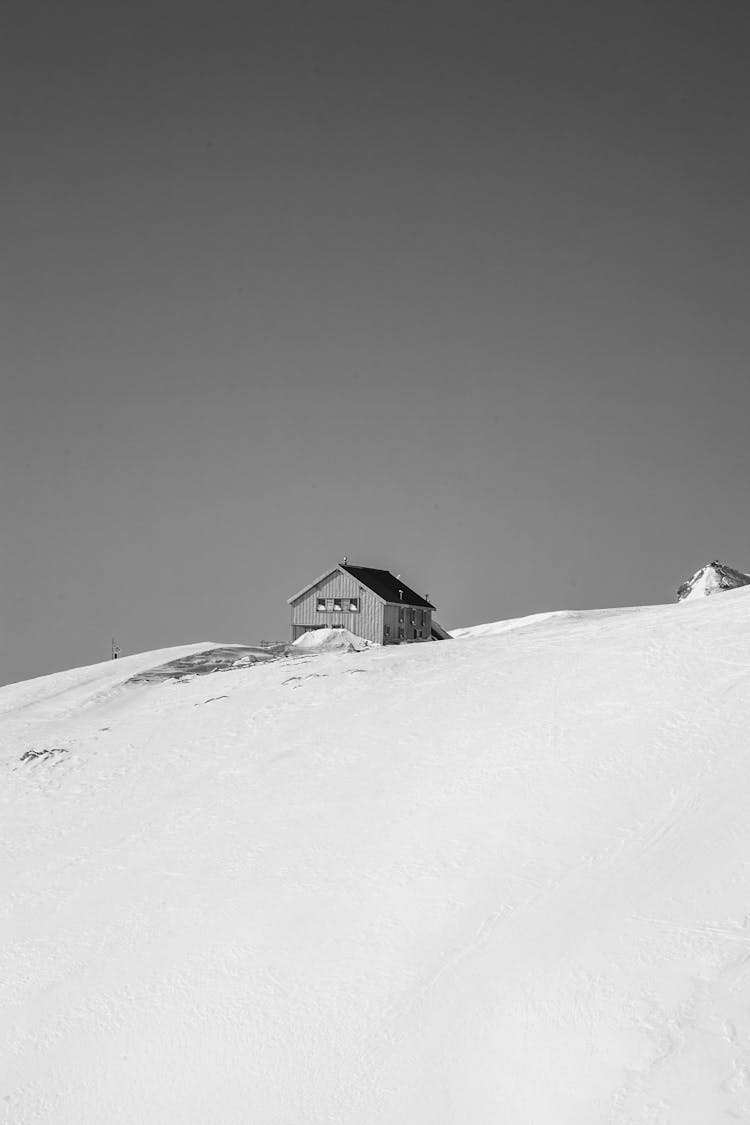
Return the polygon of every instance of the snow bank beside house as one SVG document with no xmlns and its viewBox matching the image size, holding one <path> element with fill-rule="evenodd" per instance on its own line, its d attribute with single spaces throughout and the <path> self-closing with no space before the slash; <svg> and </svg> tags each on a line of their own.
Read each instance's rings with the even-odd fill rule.
<svg viewBox="0 0 750 1125">
<path fill-rule="evenodd" d="M 290 645 L 291 652 L 296 650 L 309 653 L 316 652 L 350 652 L 361 651 L 372 646 L 370 642 L 344 628 L 323 628 L 306 632 Z"/>
</svg>

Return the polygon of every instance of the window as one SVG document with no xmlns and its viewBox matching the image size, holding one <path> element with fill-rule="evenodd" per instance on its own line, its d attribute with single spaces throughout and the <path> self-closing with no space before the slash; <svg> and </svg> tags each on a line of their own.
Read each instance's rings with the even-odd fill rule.
<svg viewBox="0 0 750 1125">
<path fill-rule="evenodd" d="M 385 626 L 384 633 L 385 637 L 388 638 L 391 636 L 391 629 L 390 625 L 386 624 Z"/>
<path fill-rule="evenodd" d="M 359 611 L 359 598 L 349 598 L 349 612 L 355 613 Z"/>
<path fill-rule="evenodd" d="M 411 626 L 416 624 L 416 610 L 412 609 L 410 611 L 410 622 Z"/>
<path fill-rule="evenodd" d="M 420 617 L 419 622 L 420 626 L 424 626 L 425 620 L 424 622 L 425 613 L 424 615 L 424 610 L 420 610 L 419 619 Z"/>
<path fill-rule="evenodd" d="M 404 629 L 401 625 L 398 629 L 398 639 L 403 641 L 404 637 Z"/>
<path fill-rule="evenodd" d="M 317 598 L 317 612 L 326 612 L 326 598 Z"/>
<path fill-rule="evenodd" d="M 401 624 L 404 622 L 404 609 L 400 607 L 399 611 L 399 615 L 398 619 Z"/>
<path fill-rule="evenodd" d="M 333 612 L 342 612 L 342 602 L 341 598 L 333 598 Z"/>
</svg>

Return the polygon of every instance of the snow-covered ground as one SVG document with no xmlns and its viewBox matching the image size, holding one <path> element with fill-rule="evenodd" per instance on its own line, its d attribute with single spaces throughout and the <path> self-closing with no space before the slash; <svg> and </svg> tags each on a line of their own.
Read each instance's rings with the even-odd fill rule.
<svg viewBox="0 0 750 1125">
<path fill-rule="evenodd" d="M 750 1117 L 750 589 L 676 606 L 546 616 L 474 630 L 445 643 L 297 656 L 185 678 L 126 683 L 132 676 L 217 646 L 202 645 L 133 657 L 0 690 L 0 935 L 0 1119 L 12 1123 L 340 1125 L 707 1125 Z"/>
</svg>

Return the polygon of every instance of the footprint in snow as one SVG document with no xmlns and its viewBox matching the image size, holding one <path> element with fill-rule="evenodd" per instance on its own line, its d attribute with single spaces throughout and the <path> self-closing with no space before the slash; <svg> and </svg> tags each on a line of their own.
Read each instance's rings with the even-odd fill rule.
<svg viewBox="0 0 750 1125">
<path fill-rule="evenodd" d="M 282 682 L 282 686 L 293 682 L 298 681 L 294 686 L 299 686 L 303 680 L 311 678 L 327 678 L 327 674 L 314 673 L 303 676 L 292 676 Z"/>
</svg>

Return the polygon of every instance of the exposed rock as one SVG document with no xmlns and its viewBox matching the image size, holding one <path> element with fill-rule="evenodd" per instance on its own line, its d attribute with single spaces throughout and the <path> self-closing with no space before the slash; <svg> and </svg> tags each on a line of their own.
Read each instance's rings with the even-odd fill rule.
<svg viewBox="0 0 750 1125">
<path fill-rule="evenodd" d="M 132 684 L 161 682 L 168 680 L 180 681 L 192 676 L 209 674 L 214 672 L 245 668 L 257 662 L 272 660 L 285 653 L 289 646 L 266 648 L 255 646 L 233 644 L 213 647 L 180 658 L 135 674 L 126 682 Z"/>
<path fill-rule="evenodd" d="M 750 584 L 750 575 L 725 565 L 715 559 L 713 562 L 697 571 L 691 578 L 680 585 L 677 590 L 677 600 L 681 601 L 693 598 L 710 596 L 714 593 L 733 589 Z"/>
</svg>

